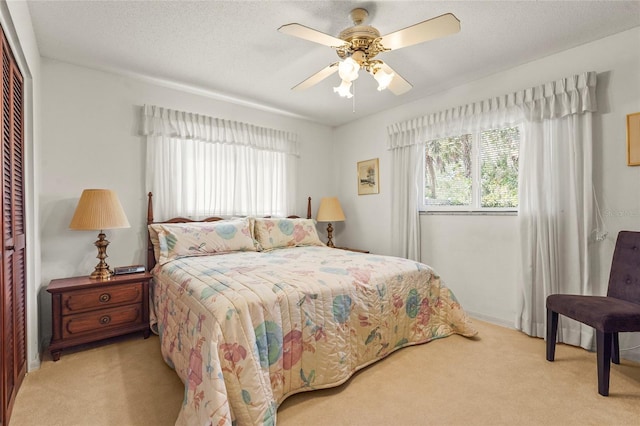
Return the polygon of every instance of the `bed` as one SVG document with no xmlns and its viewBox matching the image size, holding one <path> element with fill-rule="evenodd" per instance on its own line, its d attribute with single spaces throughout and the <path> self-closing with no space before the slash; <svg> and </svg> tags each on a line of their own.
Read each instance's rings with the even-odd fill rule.
<svg viewBox="0 0 640 426">
<path fill-rule="evenodd" d="M 406 346 L 424 343 L 456 333 L 472 337 L 476 332 L 453 294 L 429 266 L 409 260 L 387 256 L 360 253 L 327 247 L 320 241 L 310 214 L 310 198 L 307 218 L 209 218 L 200 223 L 180 218 L 154 224 L 150 193 L 148 215 L 150 244 L 149 267 L 153 266 L 151 327 L 160 337 L 162 355 L 167 364 L 175 370 L 185 385 L 183 404 L 176 424 L 201 425 L 275 425 L 277 407 L 286 398 L 295 393 L 341 385 L 357 371 Z"/>
</svg>

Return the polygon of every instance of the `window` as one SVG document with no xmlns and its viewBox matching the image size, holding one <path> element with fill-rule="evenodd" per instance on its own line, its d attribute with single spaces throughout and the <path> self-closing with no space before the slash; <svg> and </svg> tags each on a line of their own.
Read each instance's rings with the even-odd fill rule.
<svg viewBox="0 0 640 426">
<path fill-rule="evenodd" d="M 143 107 L 142 133 L 147 137 L 147 189 L 154 193 L 154 211 L 159 221 L 178 216 L 196 217 L 246 215 L 265 216 L 284 216 L 295 213 L 298 146 L 296 135 L 288 132 L 149 105 Z"/>
<path fill-rule="evenodd" d="M 467 134 L 427 141 L 424 146 L 424 185 L 422 210 L 468 210 L 515 210 L 518 206 L 518 164 L 520 133 L 518 126 L 499 129 L 482 131 L 476 134 Z"/>
</svg>

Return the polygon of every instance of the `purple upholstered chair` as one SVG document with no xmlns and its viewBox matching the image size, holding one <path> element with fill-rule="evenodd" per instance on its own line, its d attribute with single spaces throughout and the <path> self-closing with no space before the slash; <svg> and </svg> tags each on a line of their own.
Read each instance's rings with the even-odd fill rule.
<svg viewBox="0 0 640 426">
<path fill-rule="evenodd" d="M 620 364 L 618 332 L 640 332 L 640 232 L 621 231 L 618 235 L 612 261 L 607 297 L 556 294 L 548 296 L 546 301 L 547 315 L 546 355 L 548 361 L 554 361 L 558 321 L 558 313 L 595 328 L 596 337 L 598 383 L 598 391 L 600 395 L 609 396 L 610 361 Z"/>
</svg>

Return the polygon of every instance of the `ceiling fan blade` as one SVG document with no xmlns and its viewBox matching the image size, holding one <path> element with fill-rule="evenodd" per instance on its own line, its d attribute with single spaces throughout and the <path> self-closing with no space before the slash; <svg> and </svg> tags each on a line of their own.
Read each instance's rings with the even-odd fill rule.
<svg viewBox="0 0 640 426">
<path fill-rule="evenodd" d="M 391 82 L 387 88 L 396 95 L 400 95 L 405 93 L 414 87 L 395 71 L 384 62 L 381 65 L 381 69 L 388 74 L 393 73 L 395 74 Z"/>
<path fill-rule="evenodd" d="M 292 88 L 292 90 L 299 91 L 304 90 L 316 84 L 317 84 L 337 71 L 338 71 L 338 62 L 335 62 L 324 68 L 318 72 L 297 85 Z"/>
<path fill-rule="evenodd" d="M 386 48 L 393 50 L 413 45 L 435 39 L 459 32 L 460 30 L 460 21 L 453 14 L 449 13 L 416 24 L 381 37 L 380 43 Z"/>
<path fill-rule="evenodd" d="M 345 45 L 345 41 L 335 37 L 297 23 L 292 23 L 290 24 L 282 25 L 278 30 L 279 32 L 290 35 L 327 46 L 336 48 Z"/>
</svg>

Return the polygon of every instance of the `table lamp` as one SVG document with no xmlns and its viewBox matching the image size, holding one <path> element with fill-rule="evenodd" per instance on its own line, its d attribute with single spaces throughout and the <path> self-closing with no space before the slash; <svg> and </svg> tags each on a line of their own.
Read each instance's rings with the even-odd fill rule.
<svg viewBox="0 0 640 426">
<path fill-rule="evenodd" d="M 98 240 L 94 243 L 98 250 L 97 258 L 100 260 L 93 273 L 89 276 L 93 279 L 102 280 L 108 280 L 113 274 L 105 260 L 107 256 L 106 251 L 109 241 L 105 239 L 105 235 L 102 231 L 106 229 L 127 228 L 131 227 L 129 223 L 118 198 L 114 191 L 105 189 L 85 189 L 81 196 L 70 224 L 69 228 L 73 230 L 99 230 Z"/>
<path fill-rule="evenodd" d="M 333 228 L 331 222 L 345 221 L 345 216 L 339 202 L 337 197 L 323 197 L 321 200 L 316 219 L 319 222 L 329 222 L 327 229 L 328 241 L 326 246 L 334 248 L 334 244 L 332 240 L 332 236 Z"/>
</svg>

